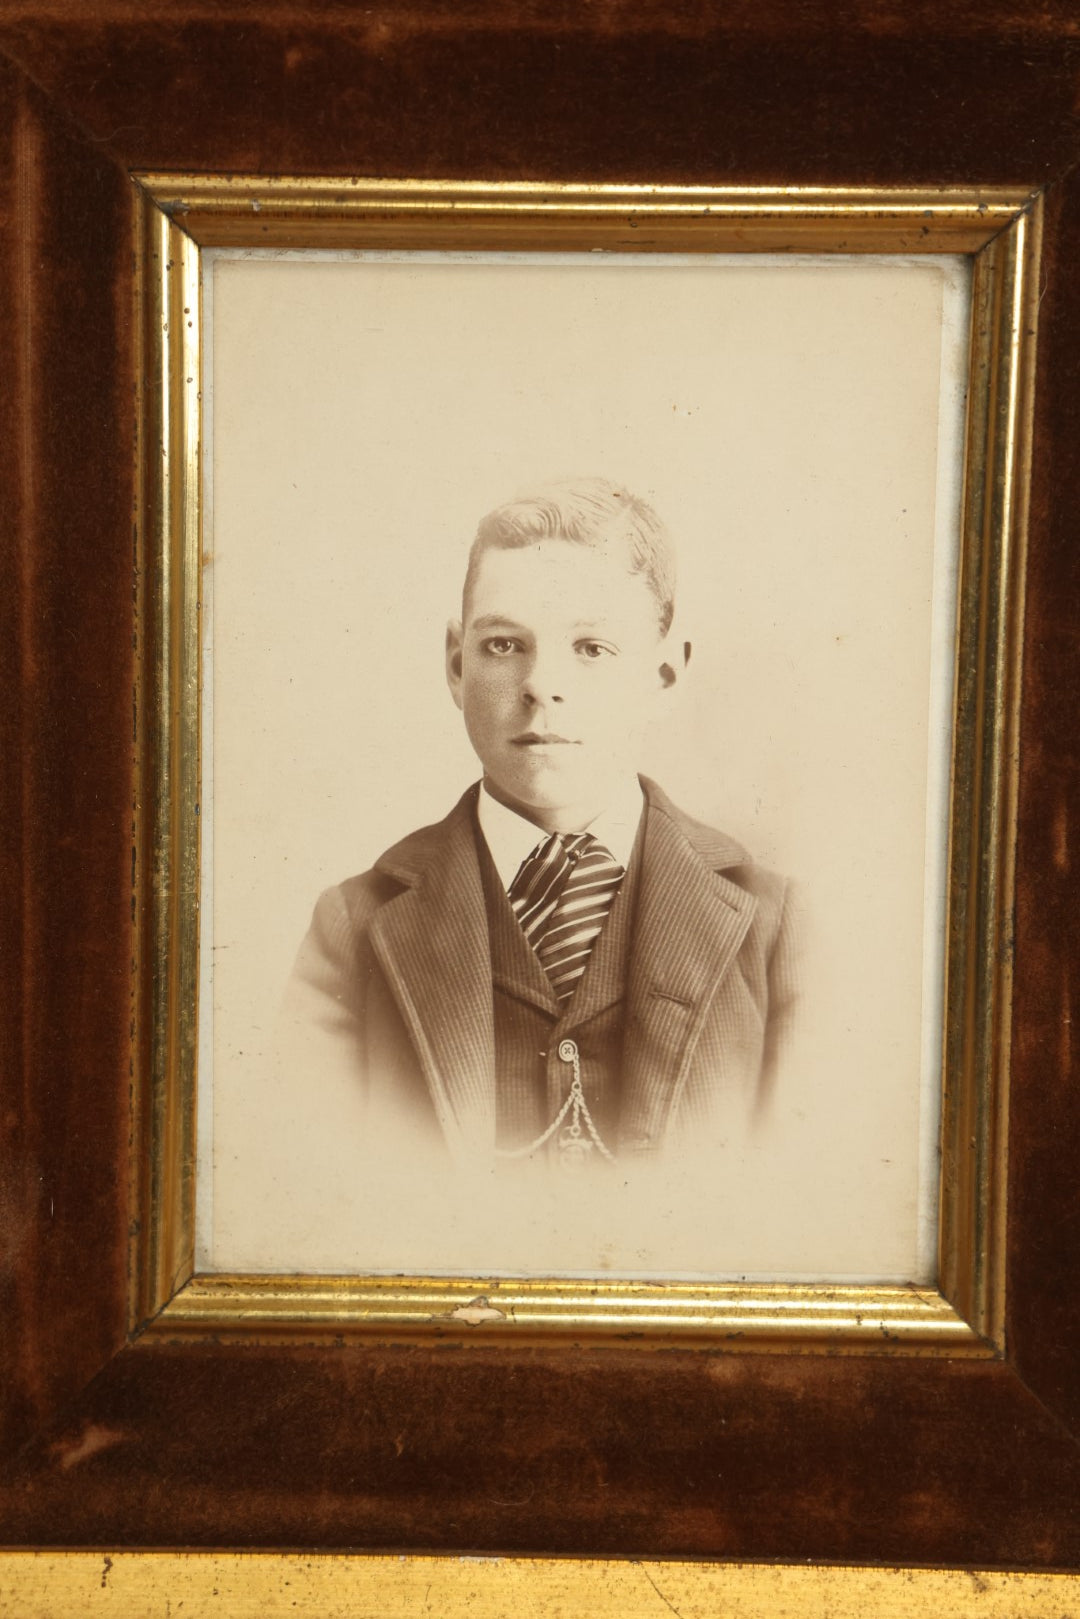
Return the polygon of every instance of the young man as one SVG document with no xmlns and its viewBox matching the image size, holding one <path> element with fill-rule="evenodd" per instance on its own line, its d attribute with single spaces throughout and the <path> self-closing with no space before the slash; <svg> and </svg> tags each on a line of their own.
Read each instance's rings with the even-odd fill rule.
<svg viewBox="0 0 1080 1619">
<path fill-rule="evenodd" d="M 691 649 L 673 641 L 674 563 L 669 538 L 652 508 L 613 483 L 583 478 L 501 506 L 481 522 L 470 556 L 460 619 L 447 627 L 446 678 L 484 772 L 442 823 L 414 832 L 381 856 L 372 870 L 323 894 L 298 959 L 290 994 L 293 1025 L 311 1032 L 310 1073 L 331 1059 L 363 1095 L 367 1141 L 394 1150 L 425 1142 L 462 1160 L 607 1164 L 642 1161 L 681 1145 L 719 1146 L 734 1114 L 748 1120 L 764 1101 L 791 1014 L 795 978 L 787 884 L 754 864 L 739 844 L 680 813 L 654 784 L 635 775 L 643 733 L 671 702 Z"/>
</svg>

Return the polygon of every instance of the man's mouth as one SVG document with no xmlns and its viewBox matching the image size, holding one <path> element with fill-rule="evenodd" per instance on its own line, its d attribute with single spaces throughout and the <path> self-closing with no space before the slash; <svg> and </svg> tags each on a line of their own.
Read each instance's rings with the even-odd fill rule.
<svg viewBox="0 0 1080 1619">
<path fill-rule="evenodd" d="M 531 747 L 540 747 L 554 745 L 579 745 L 576 741 L 554 733 L 539 733 L 532 730 L 511 738 L 512 745 L 524 748 Z"/>
</svg>

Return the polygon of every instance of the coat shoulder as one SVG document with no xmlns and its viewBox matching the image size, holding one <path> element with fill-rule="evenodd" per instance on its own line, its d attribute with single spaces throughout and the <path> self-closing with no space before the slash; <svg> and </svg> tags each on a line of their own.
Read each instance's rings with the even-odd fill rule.
<svg viewBox="0 0 1080 1619">
<path fill-rule="evenodd" d="M 704 865 L 738 888 L 751 895 L 757 901 L 759 915 L 769 933 L 774 932 L 790 903 L 792 884 L 788 878 L 757 862 L 744 846 L 730 834 L 695 818 L 673 804 L 656 784 L 646 781 L 644 785 L 651 808 L 668 816 Z"/>
<path fill-rule="evenodd" d="M 450 840 L 459 824 L 472 816 L 476 789 L 471 787 L 443 820 L 415 829 L 386 849 L 368 870 L 348 878 L 325 893 L 319 903 L 329 902 L 347 916 L 352 928 L 363 928 L 379 908 L 421 879 L 425 871 L 444 857 Z"/>
</svg>

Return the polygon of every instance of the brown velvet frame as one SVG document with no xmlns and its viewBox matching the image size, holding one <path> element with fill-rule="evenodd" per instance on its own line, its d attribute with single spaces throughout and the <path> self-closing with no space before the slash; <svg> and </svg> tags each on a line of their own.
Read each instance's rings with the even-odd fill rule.
<svg viewBox="0 0 1080 1619">
<path fill-rule="evenodd" d="M 863 1561 L 1080 1568 L 1080 1176 L 1080 1098 L 1069 1083 L 1080 925 L 1072 891 L 1071 814 L 1079 808 L 1080 554 L 1072 533 L 1080 501 L 1080 154 L 1080 37 L 1069 1 L 979 0 L 702 0 L 692 8 L 656 0 L 423 0 L 355 6 L 339 0 L 9 0 L 0 16 L 0 452 L 4 536 L 2 731 L 4 1165 L 0 1179 L 5 1299 L 0 1537 L 7 1545 L 275 1546 Z M 1007 1351 L 996 1361 L 494 1345 L 128 1341 L 126 1337 L 132 973 L 133 678 L 141 630 L 132 605 L 135 430 L 131 173 L 144 170 L 763 184 L 1032 185 L 1046 202 L 1022 703 L 1010 1139 Z"/>
</svg>

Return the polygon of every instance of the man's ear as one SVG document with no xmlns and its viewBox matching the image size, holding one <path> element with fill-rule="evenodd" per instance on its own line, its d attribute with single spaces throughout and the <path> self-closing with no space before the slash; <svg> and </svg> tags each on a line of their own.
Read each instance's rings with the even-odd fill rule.
<svg viewBox="0 0 1080 1619">
<path fill-rule="evenodd" d="M 450 620 L 447 625 L 445 649 L 446 675 L 448 686 L 455 703 L 460 709 L 462 705 L 461 691 L 463 630 L 461 620 Z"/>
<path fill-rule="evenodd" d="M 660 665 L 659 673 L 661 688 L 670 689 L 680 681 L 685 672 L 690 660 L 692 649 L 691 641 L 685 640 L 680 642 L 669 638 L 662 646 L 663 660 Z"/>
</svg>

